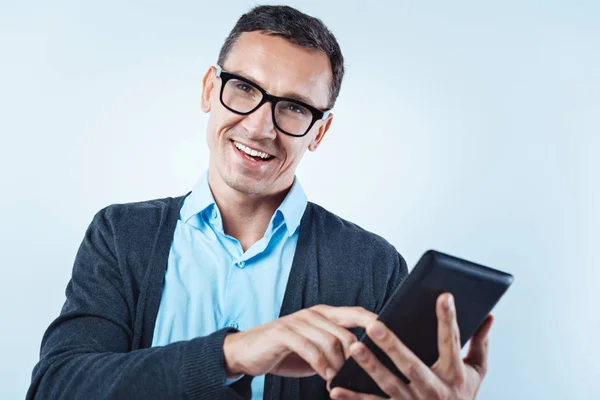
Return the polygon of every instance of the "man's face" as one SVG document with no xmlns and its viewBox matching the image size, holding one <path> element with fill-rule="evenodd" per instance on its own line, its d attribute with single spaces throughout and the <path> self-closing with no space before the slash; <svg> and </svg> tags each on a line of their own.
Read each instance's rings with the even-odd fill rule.
<svg viewBox="0 0 600 400">
<path fill-rule="evenodd" d="M 331 114 L 324 120 L 317 121 L 304 137 L 292 137 L 278 131 L 272 119 L 272 103 L 266 103 L 249 115 L 240 115 L 226 109 L 221 103 L 219 97 L 222 81 L 216 74 L 216 70 L 212 66 L 205 76 L 203 82 L 202 109 L 210 114 L 207 130 L 207 140 L 210 151 L 210 169 L 216 184 L 224 183 L 238 192 L 251 195 L 265 195 L 278 193 L 288 188 L 293 182 L 295 171 L 306 150 L 315 151 L 329 127 L 332 119 Z M 332 77 L 330 62 L 326 54 L 319 51 L 306 49 L 289 43 L 285 39 L 256 32 L 242 33 L 222 66 L 224 70 L 249 79 L 274 96 L 301 98 L 307 103 L 321 110 L 327 109 L 329 88 Z M 237 147 L 241 145 L 273 156 L 267 160 L 249 156 Z"/>
</svg>

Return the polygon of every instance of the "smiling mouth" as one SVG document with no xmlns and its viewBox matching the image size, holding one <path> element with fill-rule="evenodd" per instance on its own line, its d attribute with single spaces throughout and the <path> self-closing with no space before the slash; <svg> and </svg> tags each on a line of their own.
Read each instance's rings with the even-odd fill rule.
<svg viewBox="0 0 600 400">
<path fill-rule="evenodd" d="M 243 144 L 236 141 L 232 141 L 234 145 L 237 149 L 239 151 L 248 157 L 256 161 L 260 161 L 265 162 L 270 160 L 275 157 L 270 154 L 253 149 Z"/>
</svg>

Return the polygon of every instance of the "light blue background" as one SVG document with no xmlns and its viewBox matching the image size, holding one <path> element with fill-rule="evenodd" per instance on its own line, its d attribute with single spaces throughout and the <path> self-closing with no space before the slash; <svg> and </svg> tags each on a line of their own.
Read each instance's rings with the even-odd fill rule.
<svg viewBox="0 0 600 400">
<path fill-rule="evenodd" d="M 490 370 L 479 399 L 600 399 L 598 356 L 600 262 L 597 257 L 600 240 L 600 3 L 596 1 L 505 1 L 501 2 L 450 1 L 289 2 L 306 12 L 322 18 L 338 38 L 346 58 L 347 74 L 335 112 L 333 127 L 318 152 L 307 155 L 298 173 L 309 199 L 389 239 L 405 256 L 411 268 L 426 248 L 436 248 L 514 273 L 516 282 L 495 310 L 496 322 L 491 335 Z M 204 132 L 207 117 L 200 110 L 201 79 L 237 18 L 255 3 L 248 1 L 210 2 L 184 1 L 24 2 L 0 1 L 0 228 L 1 278 L 0 305 L 0 399 L 24 398 L 44 329 L 60 311 L 75 252 L 94 213 L 106 204 L 182 194 L 190 189 L 208 163 Z M 370 204 L 372 213 L 362 212 Z"/>
</svg>

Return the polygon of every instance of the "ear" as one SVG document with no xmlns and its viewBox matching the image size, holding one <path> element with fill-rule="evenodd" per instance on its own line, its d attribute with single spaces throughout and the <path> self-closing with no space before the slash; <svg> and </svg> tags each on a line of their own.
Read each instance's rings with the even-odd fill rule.
<svg viewBox="0 0 600 400">
<path fill-rule="evenodd" d="M 330 113 L 325 120 L 326 121 L 319 126 L 317 134 L 309 144 L 308 149 L 313 152 L 316 151 L 324 137 L 331 125 L 333 118 L 333 114 Z"/>
<path fill-rule="evenodd" d="M 216 74 L 216 70 L 212 65 L 206 73 L 202 81 L 203 85 L 202 89 L 201 104 L 201 109 L 206 113 L 210 112 L 211 106 L 211 97 L 215 87 Z"/>
</svg>

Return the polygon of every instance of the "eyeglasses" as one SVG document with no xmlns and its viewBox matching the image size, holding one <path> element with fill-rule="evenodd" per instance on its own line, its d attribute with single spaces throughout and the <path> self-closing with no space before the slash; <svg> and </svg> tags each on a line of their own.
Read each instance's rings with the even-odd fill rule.
<svg viewBox="0 0 600 400">
<path fill-rule="evenodd" d="M 267 102 L 271 102 L 273 122 L 276 128 L 285 134 L 296 137 L 301 137 L 307 134 L 316 121 L 326 119 L 331 110 L 322 111 L 312 106 L 297 100 L 272 95 L 250 80 L 232 73 L 225 71 L 217 65 L 217 77 L 221 78 L 222 82 L 220 94 L 220 101 L 225 108 L 239 115 L 247 115 L 255 111 Z"/>
</svg>

